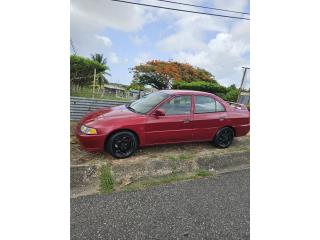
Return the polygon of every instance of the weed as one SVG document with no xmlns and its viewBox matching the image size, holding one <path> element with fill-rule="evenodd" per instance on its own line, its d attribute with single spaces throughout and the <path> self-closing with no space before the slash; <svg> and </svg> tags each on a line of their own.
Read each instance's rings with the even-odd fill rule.
<svg viewBox="0 0 320 240">
<path fill-rule="evenodd" d="M 180 155 L 179 156 L 178 158 L 180 158 L 178 159 L 182 161 L 190 159 L 191 156 L 188 154 L 184 153 Z"/>
<path fill-rule="evenodd" d="M 196 176 L 203 177 L 210 176 L 213 174 L 207 170 L 203 169 L 201 169 L 197 171 Z"/>
<path fill-rule="evenodd" d="M 111 172 L 110 168 L 107 166 L 105 165 L 101 167 L 100 172 L 100 177 L 99 175 L 100 183 L 100 192 L 105 193 L 110 193 L 113 191 L 114 187 L 114 181 Z"/>
</svg>

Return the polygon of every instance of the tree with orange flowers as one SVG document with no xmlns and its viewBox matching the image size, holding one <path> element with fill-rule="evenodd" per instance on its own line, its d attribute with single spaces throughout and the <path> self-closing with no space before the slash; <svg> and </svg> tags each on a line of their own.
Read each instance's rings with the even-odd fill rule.
<svg viewBox="0 0 320 240">
<path fill-rule="evenodd" d="M 171 61 L 166 62 L 158 60 L 153 60 L 146 63 L 138 65 L 131 69 L 133 74 L 133 80 L 132 85 L 136 85 L 141 86 L 149 85 L 155 88 L 160 90 L 172 88 L 170 87 L 177 82 L 187 82 L 200 81 L 204 82 L 217 83 L 214 76 L 206 70 L 193 66 L 187 63 L 182 63 Z"/>
</svg>

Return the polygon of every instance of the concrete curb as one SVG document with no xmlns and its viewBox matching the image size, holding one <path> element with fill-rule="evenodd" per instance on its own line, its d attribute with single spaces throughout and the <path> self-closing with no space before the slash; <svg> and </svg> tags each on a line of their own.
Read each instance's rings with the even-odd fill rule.
<svg viewBox="0 0 320 240">
<path fill-rule="evenodd" d="M 78 166 L 71 166 L 70 175 L 70 182 L 71 188 L 79 187 L 83 187 L 93 183 L 97 181 L 98 176 L 98 172 L 99 166 L 97 165 L 80 165 Z"/>
<path fill-rule="evenodd" d="M 186 160 L 177 160 L 175 161 L 163 159 L 151 159 L 147 161 L 130 161 L 130 158 L 126 161 L 113 161 L 111 165 L 111 170 L 114 178 L 117 183 L 121 183 L 125 180 L 135 181 L 153 177 L 158 177 L 168 175 L 174 172 L 184 173 L 193 172 L 200 169 L 204 169 L 212 171 L 218 171 L 229 168 L 244 165 L 250 165 L 250 150 L 243 150 L 241 151 L 229 152 L 220 154 L 200 155 L 195 158 Z M 91 185 L 97 186 L 99 173 L 98 172 L 103 163 L 93 165 L 79 165 L 71 166 L 71 189 L 79 187 L 81 188 Z"/>
<path fill-rule="evenodd" d="M 250 152 L 251 151 L 248 150 L 244 151 L 234 152 L 222 154 L 210 156 L 199 157 L 197 161 L 198 165 L 200 169 L 217 170 L 234 166 L 236 166 L 244 164 L 249 164 L 250 162 Z"/>
</svg>

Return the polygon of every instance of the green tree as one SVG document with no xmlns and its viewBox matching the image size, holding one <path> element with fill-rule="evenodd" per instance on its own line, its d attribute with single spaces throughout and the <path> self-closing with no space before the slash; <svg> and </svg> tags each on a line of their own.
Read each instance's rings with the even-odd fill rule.
<svg viewBox="0 0 320 240">
<path fill-rule="evenodd" d="M 107 64 L 107 60 L 108 59 L 104 58 L 103 54 L 95 53 L 96 54 L 91 54 L 91 59 L 98 62 L 99 63 L 103 65 L 106 65 Z"/>
<path fill-rule="evenodd" d="M 198 68 L 186 63 L 182 63 L 170 61 L 166 62 L 157 60 L 153 60 L 146 63 L 138 65 L 131 69 L 133 74 L 133 85 L 149 85 L 159 90 L 166 89 L 170 88 L 176 82 L 184 81 L 185 82 L 202 81 L 207 82 L 216 83 L 214 76 L 210 73 L 204 69 Z"/>
<path fill-rule="evenodd" d="M 227 92 L 224 98 L 226 100 L 232 102 L 236 102 L 237 100 L 238 94 L 238 90 L 234 84 L 231 85 L 227 88 Z"/>
<path fill-rule="evenodd" d="M 107 59 L 102 55 L 104 54 L 94 53 L 96 54 L 91 54 L 91 59 L 101 64 L 106 66 L 107 68 L 105 72 L 99 73 L 98 73 L 96 77 L 97 81 L 97 82 L 100 86 L 104 84 L 104 83 L 108 83 L 108 81 L 105 75 L 111 76 L 111 75 L 108 71 L 110 70 L 108 66 L 107 65 Z"/>
<path fill-rule="evenodd" d="M 70 81 L 72 85 L 77 86 L 83 87 L 84 86 L 88 86 L 92 84 L 93 80 L 94 73 L 94 69 L 96 69 L 96 72 L 97 76 L 105 74 L 109 69 L 107 66 L 98 62 L 84 57 L 74 55 L 70 55 Z"/>
</svg>

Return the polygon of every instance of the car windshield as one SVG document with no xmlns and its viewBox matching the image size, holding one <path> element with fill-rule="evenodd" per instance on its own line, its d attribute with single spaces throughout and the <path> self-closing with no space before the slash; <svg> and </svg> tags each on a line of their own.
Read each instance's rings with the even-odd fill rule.
<svg viewBox="0 0 320 240">
<path fill-rule="evenodd" d="M 127 106 L 128 109 L 135 112 L 145 114 L 166 98 L 168 97 L 168 94 L 161 92 L 155 92 L 157 93 L 152 93 L 145 96 L 140 99 L 135 101 L 128 105 Z"/>
</svg>

